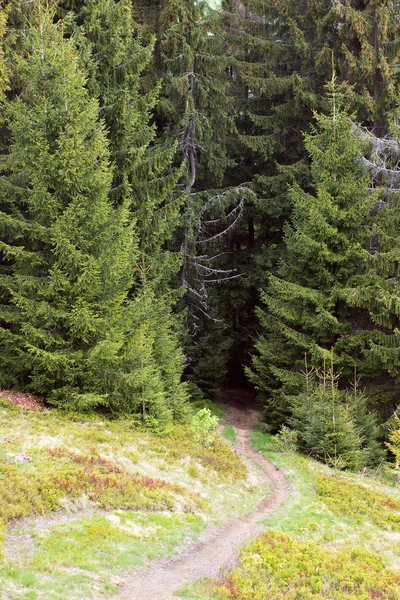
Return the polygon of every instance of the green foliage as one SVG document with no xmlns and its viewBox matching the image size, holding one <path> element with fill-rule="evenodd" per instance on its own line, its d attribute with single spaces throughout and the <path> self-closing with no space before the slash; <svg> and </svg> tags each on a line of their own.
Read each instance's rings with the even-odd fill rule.
<svg viewBox="0 0 400 600">
<path fill-rule="evenodd" d="M 279 431 L 275 438 L 276 443 L 276 447 L 279 452 L 292 452 L 296 451 L 298 442 L 298 432 L 289 428 L 289 427 L 283 425 Z"/>
<path fill-rule="evenodd" d="M 355 137 L 350 119 L 342 107 L 343 97 L 334 80 L 329 86 L 330 115 L 316 115 L 318 126 L 306 139 L 306 146 L 311 158 L 314 192 L 305 191 L 296 185 L 289 190 L 293 204 L 292 220 L 285 227 L 285 255 L 281 260 L 277 274 L 271 274 L 267 285 L 261 292 L 267 310 L 258 312 L 263 331 L 256 343 L 258 353 L 253 360 L 253 369 L 248 371 L 248 376 L 265 399 L 266 412 L 274 429 L 289 419 L 292 412 L 291 399 L 303 391 L 302 363 L 306 352 L 309 365 L 317 369 L 324 368 L 332 352 L 341 387 L 349 387 L 354 368 L 365 381 L 382 376 L 382 366 L 371 356 L 370 347 L 377 333 L 367 307 L 354 311 L 353 295 L 357 297 L 356 286 L 362 295 L 365 285 L 359 278 L 370 272 L 370 256 L 365 246 L 365 241 L 369 233 L 369 214 L 374 201 L 374 194 L 367 193 L 368 177 L 361 159 L 361 141 Z M 358 443 L 355 428 L 346 422 L 345 409 L 338 408 L 337 422 L 341 421 L 345 438 L 349 440 L 348 456 L 350 460 Z M 320 408 L 314 424 L 316 428 L 329 399 L 319 401 Z M 304 397 L 299 397 L 298 410 L 306 411 Z"/>
<path fill-rule="evenodd" d="M 400 501 L 381 492 L 362 485 L 344 480 L 340 478 L 329 476 L 319 476 L 317 479 L 317 485 L 316 490 L 318 495 L 329 507 L 333 513 L 351 517 L 355 519 L 359 522 L 367 519 L 383 529 L 400 532 Z"/>
<path fill-rule="evenodd" d="M 395 464 L 387 467 L 388 471 L 399 480 L 400 476 L 400 428 L 393 428 L 389 434 L 389 443 L 386 443 L 386 445 L 395 459 Z M 400 427 L 400 418 L 395 414 L 395 425 Z"/>
<path fill-rule="evenodd" d="M 18 40 L 24 50 L 16 52 L 15 80 L 24 92 L 6 108 L 7 123 L 12 135 L 12 142 L 4 163 L 6 173 L 0 183 L 6 197 L 0 215 L 0 226 L 3 233 L 0 286 L 3 302 L 0 317 L 0 335 L 6 349 L 1 360 L 1 380 L 4 386 L 15 385 L 46 395 L 48 401 L 67 410 L 89 410 L 99 405 L 108 406 L 114 412 L 139 413 L 147 426 L 160 427 L 172 421 L 187 419 L 187 392 L 180 380 L 184 364 L 177 333 L 180 324 L 170 310 L 178 296 L 166 288 L 166 281 L 178 267 L 177 260 L 167 253 L 160 257 L 161 248 L 173 227 L 164 215 L 160 233 L 150 219 L 174 184 L 170 180 L 158 194 L 152 194 L 152 206 L 133 205 L 132 179 L 139 185 L 137 170 L 155 134 L 149 120 L 154 98 L 146 104 L 140 96 L 139 77 L 150 54 L 132 40 L 130 26 L 132 18 L 128 2 L 119 3 L 108 22 L 110 2 L 86 4 L 85 32 L 96 48 L 102 29 L 109 26 L 116 35 L 111 40 L 106 37 L 113 50 L 98 54 L 88 83 L 76 45 L 84 44 L 78 29 L 75 36 L 65 36 L 65 22 L 53 23 L 53 15 L 34 5 L 28 22 L 33 34 Z M 113 132 L 108 145 L 104 121 L 99 120 L 99 107 L 94 92 L 108 106 L 106 123 Z M 157 178 L 172 158 L 159 158 L 148 176 Z M 126 53 L 134 54 L 127 72 L 118 68 Z M 145 236 L 145 225 L 140 219 L 139 208 L 150 222 L 151 238 Z M 136 268 L 140 255 L 142 264 L 137 277 Z M 114 79 L 116 69 L 121 77 Z"/>
<path fill-rule="evenodd" d="M 4 57 L 3 43 L 3 39 L 5 31 L 7 18 L 7 12 L 4 7 L 0 7 L 0 101 L 2 101 L 4 96 L 5 91 L 8 89 L 8 73 L 5 62 Z"/>
<path fill-rule="evenodd" d="M 270 529 L 251 544 L 242 552 L 240 565 L 215 586 L 216 597 L 225 600 L 236 598 L 243 600 L 279 600 L 283 597 L 289 600 L 301 598 L 316 600 L 323 600 L 328 597 L 332 600 L 342 600 L 348 599 L 367 600 L 373 597 L 389 600 L 396 600 L 400 583 L 400 576 L 398 572 L 385 569 L 381 558 L 377 555 L 362 549 L 357 548 L 342 550 L 335 553 L 321 546 L 308 542 L 301 542 L 288 535 Z"/>
<path fill-rule="evenodd" d="M 192 427 L 195 435 L 195 439 L 199 441 L 204 448 L 207 448 L 213 445 L 216 435 L 218 424 L 218 417 L 212 415 L 210 410 L 206 408 L 203 408 L 194 415 L 192 421 Z"/>
<path fill-rule="evenodd" d="M 358 382 L 356 378 L 352 390 L 340 390 L 338 384 L 339 377 L 335 375 L 332 355 L 330 371 L 304 372 L 304 391 L 291 398 L 292 415 L 289 419 L 290 424 L 294 428 L 298 435 L 299 446 L 303 451 L 333 467 L 340 469 L 358 469 L 362 467 L 376 467 L 381 465 L 384 460 L 385 452 L 377 441 L 379 433 L 376 416 L 368 410 L 368 398 L 358 389 Z"/>
<path fill-rule="evenodd" d="M 115 210 L 107 197 L 112 177 L 104 128 L 98 117 L 98 105 L 87 93 L 73 39 L 63 41 L 61 24 L 53 25 L 51 15 L 36 7 L 31 21 L 32 33 L 21 40 L 25 54 L 16 58 L 15 77 L 24 93 L 7 107 L 6 116 L 12 135 L 12 143 L 4 164 L 6 174 L 1 179 L 0 186 L 5 195 L 0 218 L 3 242 L 1 247 L 3 268 L 0 274 L 0 287 L 3 300 L 0 335 L 5 349 L 1 362 L 1 379 L 3 384 L 19 382 L 33 391 L 46 394 L 50 402 L 83 410 L 107 402 L 108 391 L 103 385 L 105 372 L 116 369 L 123 339 L 126 295 L 132 284 L 132 261 L 136 255 L 135 238 L 126 204 Z"/>
</svg>

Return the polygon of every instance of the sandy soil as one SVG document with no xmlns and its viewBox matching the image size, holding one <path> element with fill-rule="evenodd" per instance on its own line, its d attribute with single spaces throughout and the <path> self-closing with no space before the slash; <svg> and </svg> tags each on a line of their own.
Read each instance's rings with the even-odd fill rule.
<svg viewBox="0 0 400 600">
<path fill-rule="evenodd" d="M 263 468 L 267 480 L 273 487 L 273 493 L 263 498 L 257 507 L 248 515 L 234 520 L 219 527 L 211 526 L 205 529 L 197 542 L 183 546 L 175 557 L 154 562 L 150 568 L 138 572 L 134 579 L 127 583 L 120 593 L 112 598 L 123 600 L 175 600 L 174 592 L 197 579 L 207 577 L 217 577 L 235 564 L 241 546 L 249 538 L 261 532 L 262 528 L 259 523 L 280 506 L 289 496 L 289 485 L 282 472 L 278 470 L 261 455 L 255 452 L 251 447 L 249 437 L 257 422 L 259 413 L 251 405 L 250 398 L 241 398 L 236 390 L 225 390 L 225 400 L 227 407 L 227 417 L 224 425 L 234 425 L 237 437 L 237 452 L 247 459 L 253 460 Z"/>
</svg>

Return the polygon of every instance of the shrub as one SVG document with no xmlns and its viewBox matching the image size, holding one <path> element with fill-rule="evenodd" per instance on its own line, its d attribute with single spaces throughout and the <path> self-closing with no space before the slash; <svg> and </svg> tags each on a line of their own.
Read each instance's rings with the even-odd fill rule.
<svg viewBox="0 0 400 600">
<path fill-rule="evenodd" d="M 365 467 L 377 467 L 384 459 L 384 450 L 377 441 L 378 431 L 376 416 L 368 410 L 368 398 L 358 388 L 356 380 L 350 391 L 338 389 L 337 379 L 333 364 L 328 372 L 323 371 L 310 373 L 305 373 L 305 388 L 303 393 L 291 398 L 292 416 L 289 420 L 290 425 L 297 431 L 299 446 L 303 451 L 334 468 L 355 470 Z"/>
<path fill-rule="evenodd" d="M 211 446 L 215 440 L 218 424 L 218 417 L 212 415 L 210 409 L 206 408 L 203 408 L 194 415 L 192 423 L 192 427 L 197 441 L 200 442 L 203 447 L 207 448 Z"/>
<path fill-rule="evenodd" d="M 395 414 L 394 420 L 397 427 L 392 429 L 389 435 L 389 441 L 386 445 L 390 451 L 394 455 L 395 461 L 395 465 L 388 465 L 387 469 L 391 475 L 394 475 L 397 480 L 400 481 L 400 418 Z"/>
<path fill-rule="evenodd" d="M 359 521 L 361 518 L 368 519 L 383 529 L 392 530 L 400 532 L 400 501 L 396 500 L 385 494 L 358 484 L 339 478 L 327 476 L 319 476 L 317 480 L 317 494 L 332 511 L 336 514 L 353 517 Z"/>
<path fill-rule="evenodd" d="M 348 549 L 335 553 L 314 543 L 297 541 L 291 536 L 272 530 L 265 533 L 251 544 L 242 552 L 240 566 L 221 581 L 215 584 L 215 598 L 227 600 L 283 600 L 327 600 L 367 600 L 371 598 L 379 598 L 383 600 L 397 600 L 400 583 L 400 573 L 385 569 L 380 557 L 370 552 L 360 549 Z"/>
</svg>

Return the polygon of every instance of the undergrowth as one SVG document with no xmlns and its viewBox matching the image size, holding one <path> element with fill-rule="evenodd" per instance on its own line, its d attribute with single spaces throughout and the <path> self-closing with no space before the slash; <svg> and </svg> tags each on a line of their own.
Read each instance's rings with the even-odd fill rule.
<svg viewBox="0 0 400 600">
<path fill-rule="evenodd" d="M 60 508 L 60 500 L 78 498 L 84 495 L 98 507 L 112 509 L 119 508 L 145 510 L 174 510 L 175 505 L 186 511 L 204 508 L 204 504 L 197 495 L 183 486 L 139 473 L 136 469 L 144 453 L 148 461 L 157 456 L 170 465 L 181 459 L 196 461 L 209 476 L 234 481 L 246 480 L 247 470 L 241 461 L 222 440 L 218 439 L 208 449 L 197 443 L 190 427 L 172 427 L 162 437 L 133 430 L 130 422 L 98 420 L 80 415 L 60 416 L 55 411 L 25 412 L 4 399 L 0 400 L 0 519 L 7 520 L 35 514 L 40 514 Z"/>
<path fill-rule="evenodd" d="M 384 600 L 398 600 L 400 585 L 400 573 L 385 569 L 383 562 L 378 556 L 363 549 L 347 549 L 334 553 L 314 543 L 298 541 L 292 536 L 271 530 L 266 532 L 251 544 L 242 552 L 240 566 L 218 583 L 215 587 L 216 597 L 225 600 L 231 599 L 250 600 L 300 600 L 351 600 L 369 600 L 374 597 Z"/>
<path fill-rule="evenodd" d="M 197 535 L 209 520 L 217 523 L 245 513 L 258 503 L 266 488 L 261 475 L 253 466 L 249 470 L 226 442 L 218 437 L 208 448 L 198 440 L 190 426 L 172 426 L 158 434 L 138 429 L 131 420 L 110 420 L 103 415 L 60 414 L 55 410 L 24 410 L 1 397 L 0 402 L 0 559 L 0 597 L 45 600 L 62 597 L 69 600 L 115 592 L 132 569 L 160 556 L 170 555 L 178 544 Z"/>
<path fill-rule="evenodd" d="M 180 496 L 180 505 L 189 510 L 195 506 L 200 507 L 201 501 L 182 487 L 127 471 L 111 461 L 104 459 L 94 450 L 88 455 L 79 454 L 63 449 L 48 450 L 40 460 L 37 457 L 27 464 L 6 464 L 0 461 L 0 518 L 6 520 L 18 518 L 37 513 L 41 514 L 60 508 L 62 498 L 76 498 L 85 495 L 100 508 L 131 508 L 145 510 L 174 510 L 176 496 Z"/>
<path fill-rule="evenodd" d="M 400 532 L 400 500 L 395 499 L 386 494 L 359 484 L 347 481 L 342 478 L 330 476 L 317 476 L 317 494 L 332 511 L 334 513 L 339 515 L 350 516 L 360 522 L 364 520 L 370 520 L 378 526 L 384 529 Z"/>
</svg>

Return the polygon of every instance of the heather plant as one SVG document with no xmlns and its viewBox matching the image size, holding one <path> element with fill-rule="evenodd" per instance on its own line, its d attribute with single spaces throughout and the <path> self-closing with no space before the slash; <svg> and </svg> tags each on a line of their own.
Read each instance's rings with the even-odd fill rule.
<svg viewBox="0 0 400 600">
<path fill-rule="evenodd" d="M 358 548 L 347 548 L 335 553 L 321 546 L 310 542 L 299 541 L 289 535 L 270 529 L 257 539 L 241 553 L 241 565 L 215 585 L 214 597 L 223 600 L 239 599 L 244 600 L 279 600 L 283 598 L 290 600 L 306 599 L 311 600 L 366 600 L 372 598 L 379 598 L 383 600 L 397 600 L 400 583 L 400 572 L 385 569 L 382 558 L 371 552 Z"/>
<path fill-rule="evenodd" d="M 371 521 L 375 524 L 383 529 L 400 532 L 400 501 L 393 498 L 384 493 L 359 484 L 344 480 L 345 479 L 329 476 L 318 476 L 316 489 L 317 494 L 330 509 L 334 514 L 352 517 L 358 521 L 367 520 Z"/>
</svg>

